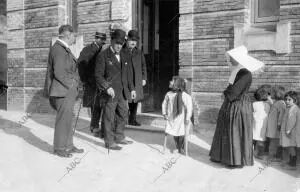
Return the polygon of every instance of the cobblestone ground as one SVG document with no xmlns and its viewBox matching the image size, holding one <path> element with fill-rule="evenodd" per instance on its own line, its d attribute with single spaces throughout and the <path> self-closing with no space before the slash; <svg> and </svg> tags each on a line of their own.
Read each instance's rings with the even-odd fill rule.
<svg viewBox="0 0 300 192">
<path fill-rule="evenodd" d="M 168 138 L 168 145 L 165 154 L 161 153 L 164 135 L 158 132 L 154 132 L 126 129 L 128 139 L 133 140 L 134 144 L 126 146 L 120 151 L 107 151 L 104 147 L 103 140 L 93 137 L 89 132 L 87 119 L 79 118 L 74 140 L 75 145 L 85 149 L 85 153 L 75 155 L 71 158 L 66 159 L 53 155 L 52 151 L 54 116 L 50 115 L 32 114 L 27 115 L 21 113 L 0 111 L 0 191 L 5 192 L 104 192 L 163 192 L 167 191 L 178 192 L 268 192 L 300 192 L 300 168 L 290 171 L 282 169 L 279 163 L 268 163 L 264 161 L 255 161 L 255 166 L 238 169 L 229 169 L 209 161 L 208 154 L 213 133 L 208 131 L 190 135 L 189 156 L 181 156 L 174 151 L 174 144 L 172 138 Z"/>
</svg>

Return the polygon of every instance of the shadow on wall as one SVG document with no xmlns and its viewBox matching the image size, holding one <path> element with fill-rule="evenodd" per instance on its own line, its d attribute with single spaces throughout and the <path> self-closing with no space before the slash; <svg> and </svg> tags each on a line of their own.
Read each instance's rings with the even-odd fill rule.
<svg viewBox="0 0 300 192">
<path fill-rule="evenodd" d="M 54 114 L 55 112 L 51 107 L 48 99 L 43 96 L 43 90 L 37 90 L 39 91 L 33 90 L 34 91 L 29 90 L 27 91 L 31 91 L 31 93 L 26 91 L 26 95 L 30 95 L 32 96 L 28 98 L 32 99 L 28 103 L 26 100 L 27 105 L 26 110 L 27 113 L 49 113 Z"/>
</svg>

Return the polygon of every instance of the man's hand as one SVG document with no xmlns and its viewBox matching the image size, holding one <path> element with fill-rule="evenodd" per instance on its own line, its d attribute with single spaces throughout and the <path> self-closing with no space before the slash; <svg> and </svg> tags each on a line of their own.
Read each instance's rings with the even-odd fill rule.
<svg viewBox="0 0 300 192">
<path fill-rule="evenodd" d="M 185 120 L 185 125 L 187 126 L 189 124 L 190 120 Z"/>
<path fill-rule="evenodd" d="M 277 125 L 277 130 L 280 131 L 281 129 L 281 125 Z"/>
<path fill-rule="evenodd" d="M 168 120 L 168 117 L 165 113 L 163 116 L 165 120 Z"/>
<path fill-rule="evenodd" d="M 145 86 L 146 84 L 146 80 L 142 80 L 142 86 Z"/>
<path fill-rule="evenodd" d="M 111 96 L 113 99 L 115 96 L 114 89 L 111 87 L 107 89 L 107 94 Z"/>
<path fill-rule="evenodd" d="M 131 91 L 131 98 L 132 100 L 136 99 L 136 91 L 132 90 L 134 91 Z"/>
</svg>

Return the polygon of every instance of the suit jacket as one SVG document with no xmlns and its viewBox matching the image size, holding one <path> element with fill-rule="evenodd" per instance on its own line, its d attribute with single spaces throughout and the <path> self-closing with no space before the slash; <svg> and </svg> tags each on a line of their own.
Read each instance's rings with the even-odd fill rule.
<svg viewBox="0 0 300 192">
<path fill-rule="evenodd" d="M 133 82 L 135 89 L 136 93 L 136 97 L 135 102 L 137 102 L 143 99 L 144 95 L 143 94 L 143 89 L 142 80 L 147 80 L 147 74 L 146 63 L 144 55 L 142 51 L 137 48 L 134 48 L 132 51 L 126 47 L 125 49 L 124 47 L 124 51 L 127 54 L 131 55 L 132 66 L 133 72 L 132 70 L 133 76 Z"/>
<path fill-rule="evenodd" d="M 95 64 L 96 58 L 98 54 L 101 50 L 102 46 L 99 46 L 94 42 L 90 44 L 83 48 L 77 61 L 79 75 L 82 82 L 87 83 L 91 86 L 96 86 L 96 81 L 94 76 Z"/>
<path fill-rule="evenodd" d="M 45 82 L 44 91 L 44 96 L 47 97 L 51 96 L 60 97 L 65 97 L 69 89 L 73 88 L 77 90 L 78 86 L 79 77 L 77 71 L 76 63 L 76 59 L 69 48 L 65 47 L 60 41 L 56 41 L 54 45 L 50 49 L 48 60 L 48 64 Z"/>
<path fill-rule="evenodd" d="M 102 48 L 102 46 L 99 46 L 94 42 L 90 44 L 83 48 L 77 61 L 78 70 L 80 78 L 80 80 L 84 83 L 83 102 L 83 107 L 92 107 L 95 103 L 99 103 L 98 100 L 98 95 L 95 99 L 95 95 L 97 90 L 95 76 L 94 77 L 95 71 L 95 63 L 97 55 L 98 55 Z"/>
<path fill-rule="evenodd" d="M 124 95 L 125 99 L 131 99 L 131 92 L 134 88 L 132 78 L 132 67 L 130 59 L 130 55 L 126 54 L 122 49 L 120 55 L 120 63 L 117 59 L 115 55 L 109 46 L 107 49 L 101 52 L 98 55 L 96 59 L 95 75 L 97 87 L 105 93 L 108 88 L 112 87 L 115 93 L 115 97 L 118 98 Z"/>
</svg>

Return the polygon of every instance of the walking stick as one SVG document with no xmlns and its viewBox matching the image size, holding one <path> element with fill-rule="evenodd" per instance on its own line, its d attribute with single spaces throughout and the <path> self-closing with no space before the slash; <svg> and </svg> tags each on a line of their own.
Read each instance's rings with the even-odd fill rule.
<svg viewBox="0 0 300 192">
<path fill-rule="evenodd" d="M 83 100 L 82 98 L 80 104 L 78 111 L 76 119 L 75 124 L 73 131 L 73 136 L 74 134 L 76 129 L 79 116 L 82 104 Z"/>
</svg>

